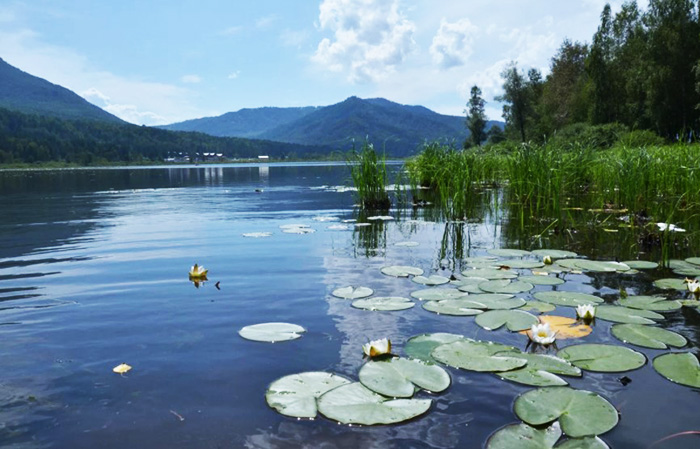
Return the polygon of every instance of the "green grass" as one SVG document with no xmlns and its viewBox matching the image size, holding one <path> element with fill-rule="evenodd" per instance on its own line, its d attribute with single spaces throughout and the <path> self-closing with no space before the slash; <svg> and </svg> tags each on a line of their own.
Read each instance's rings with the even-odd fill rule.
<svg viewBox="0 0 700 449">
<path fill-rule="evenodd" d="M 387 178 L 386 161 L 384 156 L 379 157 L 371 143 L 365 142 L 359 151 L 353 150 L 348 161 L 350 167 L 353 184 L 357 190 L 357 196 L 361 208 L 368 210 L 385 210 L 389 208 L 391 204 L 386 188 L 388 183 Z"/>
</svg>

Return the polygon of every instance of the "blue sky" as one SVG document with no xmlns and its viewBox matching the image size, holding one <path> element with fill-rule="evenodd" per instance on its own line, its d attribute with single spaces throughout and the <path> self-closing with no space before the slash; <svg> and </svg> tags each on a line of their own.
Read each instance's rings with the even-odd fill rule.
<svg viewBox="0 0 700 449">
<path fill-rule="evenodd" d="M 381 97 L 404 104 L 419 104 L 444 114 L 462 115 L 472 84 L 482 87 L 490 119 L 501 119 L 501 106 L 492 99 L 501 92 L 499 73 L 508 62 L 516 59 L 521 67 L 537 67 L 547 73 L 551 58 L 565 38 L 589 42 L 598 25 L 605 0 L 530 1 L 518 0 L 348 0 L 164 1 L 30 0 L 24 1 L 0 0 L 0 57 L 20 69 L 73 90 L 95 104 L 132 123 L 156 125 L 262 106 L 322 106 L 339 102 L 350 96 Z M 622 1 L 610 1 L 616 11 Z"/>
</svg>

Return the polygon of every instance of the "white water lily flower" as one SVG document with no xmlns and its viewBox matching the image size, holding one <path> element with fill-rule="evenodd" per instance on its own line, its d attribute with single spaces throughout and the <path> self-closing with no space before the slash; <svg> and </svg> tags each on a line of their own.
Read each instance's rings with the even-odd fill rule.
<svg viewBox="0 0 700 449">
<path fill-rule="evenodd" d="M 549 265 L 553 264 L 553 261 L 551 257 L 552 256 L 546 255 L 543 258 L 543 263 Z"/>
<path fill-rule="evenodd" d="M 697 297 L 700 296 L 700 282 L 696 279 L 691 281 L 690 280 L 688 281 L 687 286 L 688 290 L 692 293 Z"/>
<path fill-rule="evenodd" d="M 545 323 L 539 324 L 532 325 L 530 334 L 529 335 L 531 340 L 535 343 L 543 345 L 548 345 L 554 342 L 556 337 L 554 332 L 551 329 L 549 323 Z"/>
<path fill-rule="evenodd" d="M 667 229 L 672 232 L 686 232 L 686 230 L 682 228 L 675 226 L 677 225 L 664 223 L 658 222 L 660 223 L 656 223 L 656 224 L 659 229 L 659 230 L 663 232 L 667 230 Z"/>
<path fill-rule="evenodd" d="M 364 354 L 370 357 L 375 357 L 383 355 L 389 354 L 391 350 L 391 341 L 385 338 L 383 339 L 370 341 L 362 346 Z"/>
<path fill-rule="evenodd" d="M 206 278 L 208 272 L 209 271 L 202 266 L 199 266 L 195 263 L 191 268 L 189 272 L 189 276 L 192 278 Z"/>
<path fill-rule="evenodd" d="M 595 316 L 595 306 L 591 304 L 586 304 L 577 306 L 576 311 L 578 317 L 585 320 L 592 320 Z"/>
</svg>

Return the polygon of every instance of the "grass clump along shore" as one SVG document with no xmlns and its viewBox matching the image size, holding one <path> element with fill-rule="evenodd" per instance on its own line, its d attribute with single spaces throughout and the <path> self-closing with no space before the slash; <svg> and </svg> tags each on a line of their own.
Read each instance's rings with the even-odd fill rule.
<svg viewBox="0 0 700 449">
<path fill-rule="evenodd" d="M 391 205 L 389 196 L 386 190 L 387 184 L 387 179 L 386 160 L 384 155 L 379 156 L 370 142 L 364 142 L 361 149 L 358 151 L 354 149 L 350 155 L 348 162 L 350 166 L 352 180 L 354 185 L 357 190 L 357 197 L 361 208 L 368 210 L 387 210 Z"/>
</svg>

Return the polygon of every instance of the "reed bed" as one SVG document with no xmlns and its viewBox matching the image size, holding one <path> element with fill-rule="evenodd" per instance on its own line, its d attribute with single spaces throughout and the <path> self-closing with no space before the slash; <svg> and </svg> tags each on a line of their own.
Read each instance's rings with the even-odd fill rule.
<svg viewBox="0 0 700 449">
<path fill-rule="evenodd" d="M 359 151 L 353 150 L 348 161 L 351 169 L 351 175 L 353 183 L 357 191 L 357 195 L 359 203 L 362 209 L 373 210 L 387 210 L 391 205 L 389 196 L 386 190 L 388 183 L 385 155 L 379 156 L 371 143 L 365 142 Z"/>
</svg>

